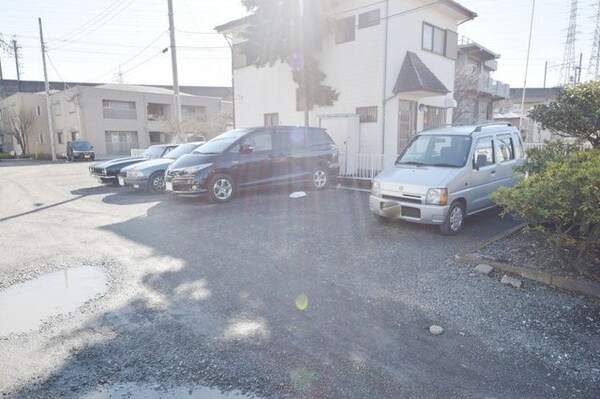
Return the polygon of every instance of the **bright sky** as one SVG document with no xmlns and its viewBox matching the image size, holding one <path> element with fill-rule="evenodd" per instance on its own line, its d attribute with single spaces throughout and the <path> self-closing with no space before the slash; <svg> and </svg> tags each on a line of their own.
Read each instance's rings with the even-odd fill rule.
<svg viewBox="0 0 600 399">
<path fill-rule="evenodd" d="M 0 33 L 4 41 L 10 43 L 14 34 L 21 49 L 21 78 L 25 80 L 43 80 L 37 17 L 41 17 L 50 60 L 48 67 L 50 81 L 115 82 L 118 78 L 119 65 L 126 83 L 171 84 L 170 53 L 160 51 L 169 46 L 167 0 L 0 0 Z M 215 26 L 246 15 L 240 0 L 174 0 L 175 17 L 180 85 L 230 86 L 230 51 L 224 39 L 212 31 Z M 493 77 L 514 87 L 523 87 L 532 0 L 457 0 L 463 5 L 478 13 L 479 17 L 462 25 L 458 31 L 500 55 L 499 68 Z M 528 83 L 528 87 L 542 87 L 545 62 L 549 62 L 547 86 L 557 85 L 562 61 L 571 0 L 537 0 Z M 583 78 L 586 77 L 593 37 L 595 8 L 600 0 L 579 0 L 577 56 L 583 51 Z M 15 60 L 0 49 L 0 57 L 4 79 L 16 79 Z"/>
</svg>

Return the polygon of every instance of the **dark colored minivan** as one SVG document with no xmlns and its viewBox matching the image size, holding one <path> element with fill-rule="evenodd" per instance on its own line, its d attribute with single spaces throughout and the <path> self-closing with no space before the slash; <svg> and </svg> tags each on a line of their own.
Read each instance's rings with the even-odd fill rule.
<svg viewBox="0 0 600 399">
<path fill-rule="evenodd" d="M 67 142 L 66 147 L 66 155 L 67 161 L 84 160 L 91 161 L 95 161 L 95 154 L 93 145 L 88 141 L 79 140 L 81 141 L 71 141 Z"/>
<path fill-rule="evenodd" d="M 227 202 L 234 197 L 237 190 L 253 187 L 294 182 L 307 182 L 311 188 L 318 190 L 326 188 L 332 179 L 336 178 L 339 172 L 338 150 L 333 141 L 324 129 L 284 126 L 274 126 L 231 130 L 216 137 L 189 154 L 182 156 L 169 166 L 165 176 L 166 190 L 179 194 L 206 194 L 211 202 Z"/>
</svg>

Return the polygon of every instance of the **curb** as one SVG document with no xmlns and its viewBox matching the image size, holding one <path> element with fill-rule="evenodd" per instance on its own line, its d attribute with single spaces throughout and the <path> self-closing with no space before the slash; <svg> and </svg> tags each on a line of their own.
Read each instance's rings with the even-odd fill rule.
<svg viewBox="0 0 600 399">
<path fill-rule="evenodd" d="M 600 299 L 600 284 L 578 280 L 542 271 L 529 269 L 512 264 L 490 260 L 477 256 L 472 253 L 521 229 L 527 225 L 524 223 L 499 234 L 468 250 L 455 255 L 455 259 L 462 263 L 474 265 L 484 263 L 504 272 L 507 272 L 521 277 L 548 285 L 552 287 L 571 292 L 585 295 Z"/>
</svg>

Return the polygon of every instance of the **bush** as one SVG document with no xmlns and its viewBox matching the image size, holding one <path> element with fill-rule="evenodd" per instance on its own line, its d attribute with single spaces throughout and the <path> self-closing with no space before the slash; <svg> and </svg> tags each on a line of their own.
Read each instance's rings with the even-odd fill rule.
<svg viewBox="0 0 600 399">
<path fill-rule="evenodd" d="M 0 153 L 0 159 L 12 159 L 16 158 L 16 156 L 9 153 Z"/>
<path fill-rule="evenodd" d="M 581 144 L 573 144 L 558 140 L 544 141 L 544 146 L 540 148 L 532 148 L 527 151 L 527 159 L 525 164 L 517 170 L 519 172 L 533 174 L 541 173 L 549 162 L 563 159 L 570 154 L 581 150 Z"/>
<path fill-rule="evenodd" d="M 600 149 L 572 152 L 564 157 L 540 163 L 542 167 L 539 172 L 533 173 L 527 178 L 520 180 L 515 187 L 499 189 L 491 198 L 504 208 L 502 212 L 514 215 L 529 223 L 531 227 L 544 233 L 549 240 L 558 247 L 574 247 L 579 250 L 581 255 L 600 249 Z"/>
</svg>

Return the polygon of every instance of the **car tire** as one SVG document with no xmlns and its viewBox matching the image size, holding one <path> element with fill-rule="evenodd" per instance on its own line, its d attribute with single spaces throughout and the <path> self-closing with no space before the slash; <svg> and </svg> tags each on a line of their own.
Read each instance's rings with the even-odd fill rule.
<svg viewBox="0 0 600 399">
<path fill-rule="evenodd" d="M 148 180 L 148 191 L 153 194 L 160 194 L 165 192 L 165 187 L 166 187 L 165 183 L 164 172 L 155 172 L 151 174 Z"/>
<path fill-rule="evenodd" d="M 215 203 L 224 203 L 229 201 L 235 196 L 236 192 L 236 185 L 234 179 L 230 176 L 226 174 L 216 174 L 209 180 L 208 187 L 208 198 L 210 202 Z"/>
<path fill-rule="evenodd" d="M 445 235 L 455 235 L 459 233 L 462 229 L 464 223 L 465 213 L 465 207 L 462 202 L 458 201 L 454 201 L 449 208 L 445 219 L 440 228 L 441 233 Z"/>
<path fill-rule="evenodd" d="M 320 167 L 315 168 L 311 174 L 309 184 L 310 189 L 317 191 L 322 190 L 328 187 L 330 178 L 328 172 L 325 168 L 318 166 Z"/>
</svg>

